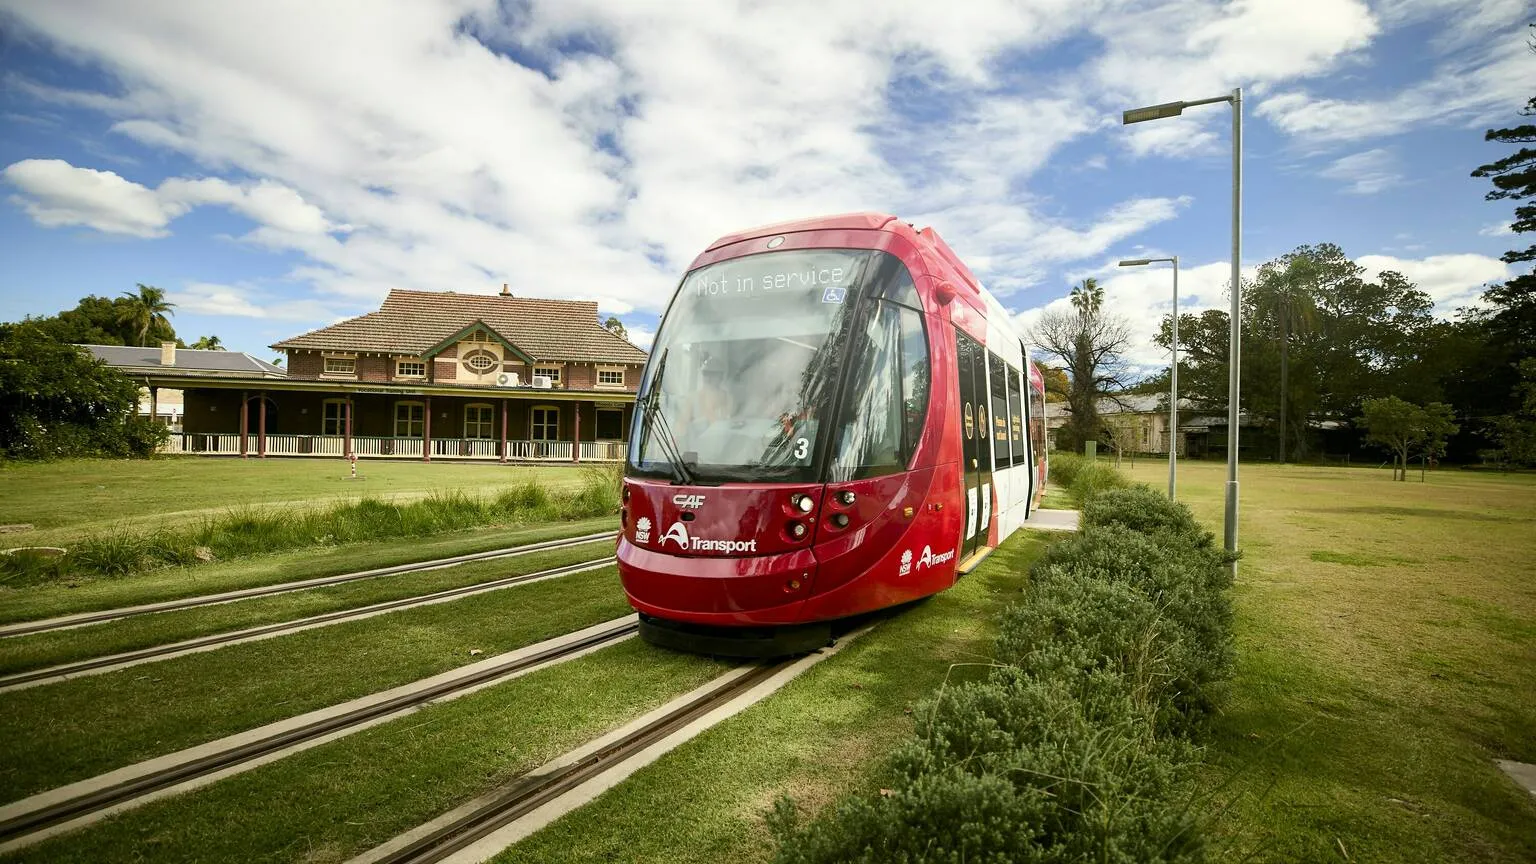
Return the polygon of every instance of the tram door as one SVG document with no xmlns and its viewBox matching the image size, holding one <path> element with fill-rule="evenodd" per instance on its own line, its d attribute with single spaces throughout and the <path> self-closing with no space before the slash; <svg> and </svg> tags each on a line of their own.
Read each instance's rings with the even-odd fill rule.
<svg viewBox="0 0 1536 864">
<path fill-rule="evenodd" d="M 977 341 L 956 329 L 956 354 L 959 379 L 960 415 L 966 508 L 961 561 L 985 545 L 991 514 L 992 451 L 989 442 L 988 382 L 985 365 L 985 351 Z"/>
</svg>

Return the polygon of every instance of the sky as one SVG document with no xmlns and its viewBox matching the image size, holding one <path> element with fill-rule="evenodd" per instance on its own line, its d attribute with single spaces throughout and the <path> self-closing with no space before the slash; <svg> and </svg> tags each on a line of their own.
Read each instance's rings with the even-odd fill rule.
<svg viewBox="0 0 1536 864">
<path fill-rule="evenodd" d="M 1445 318 L 1512 273 L 1497 257 L 1512 246 L 1509 203 L 1482 200 L 1490 185 L 1468 174 L 1510 148 L 1482 141 L 1486 127 L 1515 125 L 1536 79 L 1524 0 L 1029 0 L 1025 2 L 598 0 L 223 3 L 0 0 L 0 321 L 56 313 L 90 294 L 116 296 L 143 282 L 163 288 L 176 305 L 172 323 L 187 342 L 214 333 L 230 348 L 270 359 L 272 342 L 375 309 L 390 288 L 433 290 L 595 300 L 644 348 L 688 263 L 715 238 L 761 223 L 871 209 L 935 228 L 1025 328 L 1088 276 L 1106 287 L 1106 306 L 1130 322 L 1129 361 L 1150 370 L 1163 355 L 1150 339 L 1172 304 L 1167 268 L 1118 269 L 1121 257 L 1181 256 L 1181 311 L 1223 306 L 1231 252 L 1231 109 L 1225 102 L 1188 110 L 1183 117 L 1123 127 L 1125 108 L 1243 92 L 1243 264 L 1247 271 L 1302 244 L 1336 242 L 1371 274 L 1396 269 L 1429 293 Z"/>
</svg>

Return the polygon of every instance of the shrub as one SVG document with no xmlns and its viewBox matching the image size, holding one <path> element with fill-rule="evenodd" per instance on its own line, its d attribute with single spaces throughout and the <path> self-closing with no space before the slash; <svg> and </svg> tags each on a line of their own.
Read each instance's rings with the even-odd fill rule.
<svg viewBox="0 0 1536 864">
<path fill-rule="evenodd" d="M 1103 491 L 1129 486 L 1128 478 L 1110 465 L 1073 453 L 1052 453 L 1049 464 L 1049 478 L 1064 487 L 1081 506 Z"/>
<path fill-rule="evenodd" d="M 30 549 L 19 549 L 0 555 L 0 583 L 12 587 L 17 587 L 54 581 L 64 577 L 67 570 L 66 558 L 52 551 L 41 551 Z"/>
<path fill-rule="evenodd" d="M 932 862 L 1203 861 L 1206 850 L 1191 803 L 1197 751 L 1188 737 L 1199 730 L 1211 706 L 1211 685 L 1228 674 L 1232 655 L 1227 560 L 1186 509 L 1146 489 L 1102 489 L 1086 497 L 1082 532 L 1050 547 L 1031 569 L 1031 588 L 1025 599 L 1005 612 L 995 650 L 997 666 L 986 681 L 943 690 L 917 708 L 918 733 L 887 762 L 882 794 L 850 797 L 803 825 L 791 801 L 780 800 L 769 818 L 781 862 Z M 1074 488 L 1087 486 L 1096 466 L 1073 458 L 1068 473 Z"/>
</svg>

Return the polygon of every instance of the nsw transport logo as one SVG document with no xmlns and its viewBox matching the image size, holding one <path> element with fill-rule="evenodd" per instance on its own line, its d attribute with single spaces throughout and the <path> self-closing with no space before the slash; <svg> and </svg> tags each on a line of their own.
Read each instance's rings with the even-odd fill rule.
<svg viewBox="0 0 1536 864">
<path fill-rule="evenodd" d="M 634 539 L 637 544 L 648 544 L 650 540 L 651 522 L 648 517 L 641 517 L 635 522 Z"/>
</svg>

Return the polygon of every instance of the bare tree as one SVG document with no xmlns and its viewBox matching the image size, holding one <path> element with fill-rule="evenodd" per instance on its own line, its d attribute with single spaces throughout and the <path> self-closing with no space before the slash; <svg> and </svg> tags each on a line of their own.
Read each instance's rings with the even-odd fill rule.
<svg viewBox="0 0 1536 864">
<path fill-rule="evenodd" d="M 1107 393 L 1123 389 L 1125 369 L 1120 356 L 1129 341 L 1129 328 L 1123 317 L 1103 312 L 1103 290 L 1091 277 L 1070 292 L 1072 310 L 1049 310 L 1041 317 L 1031 332 L 1031 341 L 1066 371 L 1071 381 L 1067 401 L 1071 415 L 1064 430 L 1064 449 L 1079 450 L 1086 441 L 1098 439 L 1102 428 L 1096 402 Z"/>
</svg>

